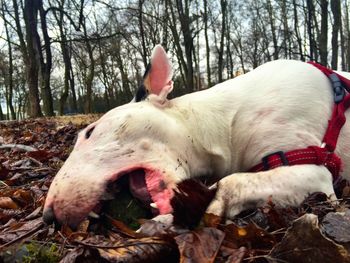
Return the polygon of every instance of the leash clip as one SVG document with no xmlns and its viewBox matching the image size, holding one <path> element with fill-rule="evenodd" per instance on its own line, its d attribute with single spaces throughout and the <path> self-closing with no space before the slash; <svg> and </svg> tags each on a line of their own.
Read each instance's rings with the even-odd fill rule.
<svg viewBox="0 0 350 263">
<path fill-rule="evenodd" d="M 289 165 L 289 164 L 288 160 L 283 151 L 276 151 L 278 152 L 274 152 L 263 157 L 262 160 L 263 167 L 265 171 L 270 169 L 269 160 L 270 157 L 276 155 L 279 157 L 283 165 L 285 166 Z"/>
<path fill-rule="evenodd" d="M 345 95 L 345 89 L 341 81 L 337 75 L 336 73 L 333 73 L 329 75 L 329 79 L 331 80 L 333 89 L 334 91 L 334 101 L 337 105 L 339 103 L 344 99 Z"/>
</svg>

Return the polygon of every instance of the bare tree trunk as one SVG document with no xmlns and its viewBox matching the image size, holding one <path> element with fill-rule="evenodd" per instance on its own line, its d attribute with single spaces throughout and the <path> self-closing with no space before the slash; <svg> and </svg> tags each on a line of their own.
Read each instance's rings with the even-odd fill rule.
<svg viewBox="0 0 350 263">
<path fill-rule="evenodd" d="M 207 76 L 208 88 L 212 86 L 211 80 L 211 76 L 210 59 L 210 50 L 208 32 L 208 0 L 204 0 L 204 18 L 203 16 L 204 22 L 204 33 L 205 37 L 206 55 L 206 60 Z"/>
<path fill-rule="evenodd" d="M 199 53 L 197 57 L 196 49 L 194 49 L 193 52 L 193 59 L 195 71 L 194 75 L 195 81 L 194 86 L 194 90 L 200 90 L 200 77 L 199 60 Z"/>
<path fill-rule="evenodd" d="M 279 51 L 277 38 L 275 25 L 274 12 L 272 5 L 270 0 L 266 0 L 267 8 L 269 16 L 270 28 L 271 26 L 272 39 L 274 48 L 273 59 L 276 60 L 278 59 L 279 55 Z"/>
<path fill-rule="evenodd" d="M 253 44 L 252 42 L 251 60 L 252 65 L 253 69 L 257 68 L 259 65 L 259 61 L 260 57 L 258 57 L 258 43 L 260 40 L 259 34 L 260 36 L 260 34 L 257 23 L 257 16 L 253 18 L 252 29 L 253 33 L 252 38 Z"/>
<path fill-rule="evenodd" d="M 38 77 L 39 67 L 38 63 L 39 59 L 38 57 L 39 55 L 37 33 L 36 29 L 37 27 L 37 18 L 39 6 L 37 0 L 25 0 L 24 9 L 24 16 L 26 32 L 27 52 L 27 57 L 25 58 L 26 68 L 26 76 L 29 92 L 28 96 L 29 100 L 29 117 L 41 117 L 42 115 L 40 105 L 38 85 Z M 16 3 L 16 0 L 12 1 Z"/>
<path fill-rule="evenodd" d="M 245 64 L 245 60 L 243 56 L 243 52 L 242 47 L 241 39 L 240 36 L 237 40 L 237 45 L 234 40 L 233 45 L 237 53 L 240 60 L 240 62 L 242 69 L 243 73 L 246 73 Z"/>
<path fill-rule="evenodd" d="M 310 50 L 310 59 L 313 60 L 317 61 L 318 59 L 317 44 L 315 38 L 315 28 L 313 28 L 318 26 L 316 25 L 315 24 L 315 8 L 313 0 L 306 0 L 307 6 L 307 28 L 309 40 Z"/>
<path fill-rule="evenodd" d="M 65 107 L 66 101 L 68 97 L 69 93 L 69 87 L 70 71 L 66 63 L 68 62 L 64 62 L 65 65 L 64 74 L 64 89 L 59 101 L 59 115 L 64 115 L 65 111 Z M 76 112 L 77 112 L 77 108 L 75 104 L 75 108 L 73 105 L 73 111 Z M 64 51 L 65 47 L 61 47 L 62 53 L 67 51 Z M 62 57 L 66 57 L 68 55 L 64 54 L 61 54 L 64 56 Z M 64 58 L 64 61 L 67 59 Z M 76 100 L 75 103 L 76 105 Z M 74 106 L 74 101 L 73 104 Z"/>
<path fill-rule="evenodd" d="M 63 24 L 64 22 L 64 6 L 65 0 L 60 1 L 56 1 L 62 11 L 61 10 L 57 16 L 56 12 L 54 13 L 58 27 L 60 32 L 60 36 L 61 40 L 60 44 L 62 55 L 64 66 L 64 86 L 63 91 L 59 100 L 59 115 L 63 115 L 67 99 L 69 95 L 69 90 L 71 90 L 72 96 L 72 103 L 71 108 L 74 113 L 78 112 L 74 82 L 74 77 L 72 71 L 72 65 L 71 61 L 70 48 L 68 47 L 66 35 Z"/>
<path fill-rule="evenodd" d="M 66 102 L 67 99 L 69 94 L 69 87 L 70 69 L 68 63 L 69 65 L 69 57 L 67 48 L 66 39 L 63 27 L 63 12 L 60 12 L 58 17 L 55 13 L 56 20 L 59 28 L 61 40 L 60 46 L 64 63 L 64 86 L 63 91 L 59 100 L 59 115 L 63 115 Z"/>
<path fill-rule="evenodd" d="M 293 0 L 293 4 L 294 22 L 294 27 L 295 35 L 297 39 L 297 43 L 300 55 L 300 59 L 301 61 L 305 61 L 303 49 L 301 35 L 300 37 L 299 25 L 298 16 L 297 5 L 296 0 Z"/>
<path fill-rule="evenodd" d="M 11 41 L 8 41 L 7 40 L 8 48 L 8 57 L 9 61 L 8 74 L 7 78 L 5 77 L 7 81 L 8 91 L 8 95 L 6 98 L 7 105 L 9 109 L 11 115 L 11 119 L 14 120 L 16 119 L 16 115 L 15 110 L 13 104 L 13 62 L 12 45 Z M 6 2 L 3 0 L 1 2 L 2 10 L 2 14 L 4 22 L 6 36 L 8 40 L 11 38 L 9 32 L 7 19 L 5 17 L 5 9 L 7 10 Z"/>
<path fill-rule="evenodd" d="M 338 38 L 339 30 L 341 26 L 341 11 L 340 0 L 331 0 L 331 8 L 333 15 L 334 20 L 332 32 L 332 41 L 331 39 L 332 45 L 332 54 L 331 67 L 336 70 L 338 65 L 338 48 L 339 50 Z"/>
<path fill-rule="evenodd" d="M 321 0 L 320 7 L 321 5 L 321 30 L 319 42 L 320 57 L 320 61 L 322 65 L 327 66 L 328 54 L 327 46 L 328 40 L 328 0 Z"/>
<path fill-rule="evenodd" d="M 0 120 L 4 120 L 5 118 L 5 116 L 4 116 L 1 104 L 0 105 Z"/>
<path fill-rule="evenodd" d="M 231 49 L 231 45 L 232 41 L 230 37 L 230 29 L 228 28 L 226 31 L 226 36 L 227 34 L 226 41 L 226 46 L 227 62 L 228 76 L 229 78 L 233 78 L 234 76 L 233 70 L 234 66 L 233 57 Z M 229 26 L 229 24 L 227 25 Z"/>
<path fill-rule="evenodd" d="M 138 17 L 140 33 L 141 41 L 142 52 L 141 53 L 145 69 L 146 68 L 148 63 L 148 55 L 146 47 L 145 38 L 145 34 L 143 24 L 143 16 L 142 11 L 143 13 L 143 8 L 144 0 L 139 0 L 138 3 L 139 7 L 138 12 L 139 12 Z"/>
<path fill-rule="evenodd" d="M 346 57 L 345 59 L 346 51 L 345 45 L 346 39 L 345 41 L 344 31 L 343 22 L 341 22 L 342 24 L 340 28 L 340 37 L 341 53 L 341 69 L 342 71 L 346 71 Z"/>
<path fill-rule="evenodd" d="M 196 35 L 196 48 L 194 48 L 193 55 L 195 63 L 196 75 L 196 90 L 201 90 L 201 86 L 202 86 L 201 82 L 200 65 L 200 54 L 199 56 L 200 48 L 199 31 L 200 27 L 199 23 L 199 19 L 196 19 L 196 28 L 198 31 Z M 199 2 L 200 1 L 196 0 L 196 11 L 199 16 L 200 13 Z"/>
<path fill-rule="evenodd" d="M 347 37 L 346 59 L 347 63 L 346 61 L 347 68 L 346 66 L 346 71 L 350 72 L 350 26 L 349 11 L 348 1 L 345 1 L 345 25 L 345 29 Z"/>
<path fill-rule="evenodd" d="M 41 75 L 41 93 L 43 101 L 43 108 L 46 116 L 54 116 L 53 101 L 50 84 L 50 80 L 52 64 L 52 58 L 50 38 L 48 34 L 46 18 L 46 13 L 44 9 L 42 0 L 35 0 L 38 2 L 42 33 L 44 41 L 44 46 L 46 62 L 44 61 L 44 57 L 43 52 L 41 47 L 40 38 L 37 33 L 37 42 L 39 54 L 40 61 Z"/>
<path fill-rule="evenodd" d="M 170 28 L 174 39 L 174 46 L 176 51 L 176 55 L 179 62 L 180 71 L 181 77 L 184 83 L 186 83 L 186 79 L 184 71 L 185 72 L 187 72 L 187 66 L 182 49 L 179 35 L 176 26 L 177 22 L 176 24 L 177 18 L 176 20 L 174 9 L 171 1 L 167 0 L 166 1 L 168 7 L 169 7 L 171 15 L 171 22 L 168 18 Z"/>
<path fill-rule="evenodd" d="M 281 13 L 283 24 L 283 40 L 282 45 L 284 50 L 284 54 L 285 58 L 291 59 L 291 38 L 289 30 L 288 19 L 289 15 L 288 13 L 286 0 L 283 0 L 281 4 Z"/>
<path fill-rule="evenodd" d="M 256 49 L 255 52 L 258 51 L 256 63 L 257 61 L 258 65 L 263 61 L 271 61 L 271 55 L 269 50 L 270 48 L 270 35 L 267 34 L 268 30 L 266 26 L 267 23 L 263 17 L 260 13 L 261 8 L 257 1 L 256 3 L 252 8 L 252 13 L 256 13 L 256 14 L 253 19 L 254 23 L 254 33 L 255 45 L 254 43 Z M 278 54 L 280 54 L 281 47 L 277 47 L 278 49 Z M 257 40 L 260 38 L 262 40 Z"/>
<path fill-rule="evenodd" d="M 113 101 L 114 98 L 113 89 L 109 87 L 111 86 L 109 82 L 110 77 L 108 75 L 106 66 L 107 64 L 107 58 L 104 52 L 103 51 L 103 47 L 101 43 L 101 40 L 98 40 L 98 50 L 100 58 L 101 64 L 100 62 L 101 72 L 102 76 L 100 78 L 105 88 L 105 90 L 104 94 L 107 105 L 106 105 L 108 109 L 110 109 L 112 105 L 111 100 Z"/>
<path fill-rule="evenodd" d="M 115 50 L 115 54 L 122 80 L 122 87 L 123 91 L 122 92 L 124 96 L 121 98 L 119 98 L 120 103 L 123 104 L 130 101 L 132 99 L 133 95 L 131 92 L 129 83 L 130 83 L 129 79 L 124 67 L 124 62 L 120 53 L 120 43 L 116 43 L 114 50 Z"/>
<path fill-rule="evenodd" d="M 88 68 L 88 72 L 86 77 L 85 79 L 86 91 L 86 95 L 84 105 L 84 113 L 92 113 L 93 110 L 92 105 L 92 88 L 95 71 L 95 61 L 93 55 L 93 49 L 91 45 L 90 41 L 88 38 L 86 24 L 85 17 L 82 24 L 83 28 L 84 37 L 86 48 L 88 55 L 90 64 Z"/>
<path fill-rule="evenodd" d="M 68 47 L 68 45 L 66 45 L 66 48 L 68 52 L 66 59 L 65 66 L 66 67 L 69 69 L 69 83 L 71 94 L 71 106 L 72 110 L 76 113 L 79 112 L 79 111 L 77 103 L 77 98 L 76 91 L 74 74 L 72 64 L 72 43 L 70 43 Z"/>
<path fill-rule="evenodd" d="M 218 81 L 220 84 L 223 80 L 223 56 L 225 41 L 226 21 L 226 16 L 227 4 L 226 0 L 222 0 L 220 1 L 221 5 L 221 17 L 222 15 L 221 32 L 220 45 L 218 51 Z"/>
<path fill-rule="evenodd" d="M 162 21 L 163 25 L 163 29 L 162 44 L 165 48 L 167 50 L 168 48 L 169 36 L 168 23 L 169 25 L 168 11 L 167 13 L 168 7 L 168 1 L 165 0 L 163 3 L 164 5 Z"/>
<path fill-rule="evenodd" d="M 186 59 L 186 68 L 185 72 L 186 76 L 187 90 L 190 94 L 194 89 L 193 72 L 193 62 L 192 55 L 194 47 L 193 42 L 192 33 L 190 27 L 189 5 L 188 0 L 184 0 L 185 7 L 184 5 L 183 7 L 183 0 L 176 0 L 177 5 L 177 9 L 181 26 L 181 30 L 183 34 Z"/>
</svg>

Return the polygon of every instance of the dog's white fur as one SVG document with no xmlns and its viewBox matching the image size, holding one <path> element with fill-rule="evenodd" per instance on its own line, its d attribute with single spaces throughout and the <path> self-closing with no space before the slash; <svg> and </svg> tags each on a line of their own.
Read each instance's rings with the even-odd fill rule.
<svg viewBox="0 0 350 263">
<path fill-rule="evenodd" d="M 268 171 L 256 173 L 242 173 L 261 161 L 266 154 L 280 150 L 287 151 L 314 145 L 321 145 L 322 141 L 333 107 L 333 92 L 328 79 L 321 71 L 308 64 L 295 61 L 280 60 L 268 63 L 243 76 L 225 82 L 205 91 L 192 95 L 185 96 L 172 101 L 172 106 L 169 110 L 180 106 L 186 109 L 180 116 L 176 109 L 177 118 L 186 119 L 191 134 L 200 142 L 205 152 L 211 154 L 210 167 L 205 167 L 217 175 L 226 177 L 218 183 L 218 190 L 215 201 L 209 206 L 208 211 L 217 214 L 224 214 L 230 218 L 249 207 L 265 201 L 270 197 L 277 205 L 298 205 L 310 193 L 320 191 L 334 198 L 334 193 L 331 174 L 325 167 L 313 165 L 300 165 L 278 168 Z M 336 152 L 344 161 L 343 176 L 348 178 L 350 171 L 350 125 L 347 121 L 341 132 Z M 345 115 L 350 119 L 350 111 Z M 193 165 L 193 174 L 197 173 Z M 198 169 L 204 169 L 199 165 Z M 345 73 L 346 77 L 350 75 Z"/>
<path fill-rule="evenodd" d="M 70 223 L 75 224 L 85 216 L 101 196 L 105 185 L 119 171 L 140 162 L 163 170 L 165 186 L 170 189 L 174 188 L 176 183 L 187 178 L 205 175 L 219 179 L 216 197 L 209 207 L 208 212 L 229 217 L 233 217 L 243 210 L 272 198 L 277 205 L 299 205 L 308 194 L 319 191 L 325 193 L 331 198 L 335 197 L 332 182 L 332 175 L 324 166 L 310 165 L 299 165 L 282 167 L 267 171 L 255 173 L 246 172 L 250 168 L 260 162 L 262 157 L 274 151 L 288 151 L 309 146 L 321 144 L 333 107 L 333 92 L 328 78 L 320 71 L 311 65 L 295 61 L 280 60 L 267 63 L 246 74 L 220 84 L 207 90 L 187 95 L 168 101 L 164 92 L 159 95 L 150 95 L 146 101 L 122 106 L 112 110 L 94 124 L 95 130 L 88 141 L 81 134 L 73 152 L 55 179 L 50 189 L 44 209 L 54 206 L 56 215 L 59 220 L 67 219 Z M 341 131 L 336 152 L 342 158 L 344 165 L 342 174 L 345 178 L 350 176 L 350 124 L 348 121 Z M 350 110 L 345 116 L 350 119 Z"/>
</svg>

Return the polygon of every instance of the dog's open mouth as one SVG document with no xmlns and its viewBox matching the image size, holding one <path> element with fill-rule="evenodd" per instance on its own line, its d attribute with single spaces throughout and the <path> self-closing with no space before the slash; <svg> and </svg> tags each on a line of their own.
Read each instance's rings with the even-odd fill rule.
<svg viewBox="0 0 350 263">
<path fill-rule="evenodd" d="M 146 175 L 144 170 L 140 169 L 132 172 L 125 176 L 128 176 L 129 186 L 130 191 L 132 195 L 140 201 L 146 206 L 148 206 L 152 207 L 156 209 L 157 207 L 155 203 L 153 202 L 150 194 L 148 189 L 147 188 L 145 175 Z"/>
<path fill-rule="evenodd" d="M 101 202 L 97 207 L 102 207 L 103 212 L 113 216 L 117 214 L 116 218 L 122 217 L 130 212 L 133 217 L 138 216 L 141 218 L 149 218 L 161 214 L 171 213 L 172 209 L 170 205 L 170 201 L 172 197 L 172 191 L 168 189 L 162 178 L 161 174 L 155 170 L 140 168 L 129 170 L 118 175 L 117 179 L 108 184 L 105 194 L 101 198 Z M 88 215 L 97 217 L 101 209 L 96 208 Z"/>
</svg>

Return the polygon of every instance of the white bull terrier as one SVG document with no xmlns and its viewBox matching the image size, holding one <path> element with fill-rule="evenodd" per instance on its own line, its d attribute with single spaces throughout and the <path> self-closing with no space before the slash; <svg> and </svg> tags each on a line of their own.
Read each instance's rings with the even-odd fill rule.
<svg viewBox="0 0 350 263">
<path fill-rule="evenodd" d="M 321 145 L 333 108 L 333 91 L 329 79 L 319 70 L 313 66 L 303 62 L 280 60 L 267 63 L 246 74 L 224 82 L 209 89 L 168 100 L 167 96 L 172 90 L 172 76 L 170 63 L 162 46 L 157 46 L 153 52 L 150 69 L 145 77 L 144 85 L 150 94 L 144 101 L 124 105 L 113 109 L 79 133 L 78 139 L 71 154 L 54 179 L 48 193 L 44 210 L 44 220 L 50 222 L 55 218 L 58 222 L 75 226 L 99 205 L 109 184 L 115 182 L 124 175 L 128 175 L 130 188 L 134 196 L 147 204 L 157 208 L 160 215 L 172 213 L 170 201 L 177 183 L 185 179 L 205 176 L 218 180 L 216 196 L 208 208 L 208 212 L 232 218 L 246 208 L 258 205 L 272 197 L 274 203 L 281 206 L 298 205 L 312 192 L 323 192 L 331 198 L 335 197 L 331 172 L 323 165 L 309 164 L 283 166 L 266 171 L 248 172 L 250 168 L 259 163 L 263 157 L 272 152 L 281 151 L 287 152 L 295 149 Z M 342 174 L 345 178 L 350 176 L 350 125 L 348 121 L 341 131 L 336 150 L 336 154 L 343 160 Z M 350 119 L 350 110 L 345 116 Z"/>
</svg>

